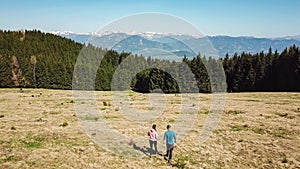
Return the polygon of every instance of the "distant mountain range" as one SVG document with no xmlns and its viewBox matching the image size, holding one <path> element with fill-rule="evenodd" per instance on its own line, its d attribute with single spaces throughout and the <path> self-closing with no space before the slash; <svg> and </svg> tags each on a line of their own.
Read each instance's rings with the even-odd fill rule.
<svg viewBox="0 0 300 169">
<path fill-rule="evenodd" d="M 136 34 L 117 32 L 107 32 L 100 34 L 93 33 L 83 34 L 79 34 L 71 32 L 54 32 L 52 33 L 67 38 L 68 38 L 80 43 L 90 43 L 96 46 L 109 49 L 113 49 L 119 52 L 125 51 L 140 55 L 156 57 L 163 59 L 176 58 L 180 60 L 184 54 L 190 58 L 195 56 L 199 52 L 203 55 L 219 55 L 219 57 L 224 57 L 227 53 L 232 56 L 235 52 L 239 54 L 243 52 L 254 54 L 263 51 L 267 52 L 271 46 L 273 50 L 277 50 L 280 52 L 286 48 L 294 44 L 300 47 L 300 36 L 290 36 L 279 38 L 268 38 L 246 37 L 216 36 L 199 37 L 190 35 L 169 34 L 151 33 L 152 32 Z"/>
</svg>

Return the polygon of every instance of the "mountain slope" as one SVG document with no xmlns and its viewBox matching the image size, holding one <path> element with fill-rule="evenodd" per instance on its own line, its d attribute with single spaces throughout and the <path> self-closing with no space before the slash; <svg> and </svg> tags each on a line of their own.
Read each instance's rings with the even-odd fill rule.
<svg viewBox="0 0 300 169">
<path fill-rule="evenodd" d="M 190 58 L 194 57 L 194 54 L 202 51 L 192 51 L 189 45 L 194 46 L 201 45 L 207 43 L 207 38 L 217 51 L 220 57 L 224 57 L 226 53 L 233 55 L 234 53 L 241 54 L 242 52 L 254 54 L 263 51 L 267 51 L 270 47 L 274 50 L 283 51 L 287 46 L 291 46 L 294 44 L 300 47 L 300 40 L 298 36 L 293 37 L 275 38 L 267 38 L 245 37 L 216 36 L 200 37 L 196 37 L 189 35 L 172 35 L 154 34 L 150 36 L 147 34 L 137 34 L 132 38 L 123 41 L 121 41 L 134 35 L 124 33 L 114 33 L 103 35 L 88 34 L 86 35 L 79 35 L 70 33 L 66 34 L 61 33 L 57 35 L 59 35 L 73 40 L 77 42 L 84 43 L 88 41 L 94 43 L 96 46 L 111 49 L 115 45 L 121 42 L 123 47 L 114 48 L 119 52 L 123 51 L 132 52 L 137 51 L 141 51 L 147 48 L 157 47 L 158 49 L 169 50 L 175 55 L 179 57 L 186 55 Z M 146 42 L 142 46 L 134 41 L 139 38 Z M 153 42 L 158 42 L 162 44 L 152 43 Z M 137 46 L 133 46 L 134 43 Z M 171 48 L 167 48 L 168 45 Z"/>
</svg>

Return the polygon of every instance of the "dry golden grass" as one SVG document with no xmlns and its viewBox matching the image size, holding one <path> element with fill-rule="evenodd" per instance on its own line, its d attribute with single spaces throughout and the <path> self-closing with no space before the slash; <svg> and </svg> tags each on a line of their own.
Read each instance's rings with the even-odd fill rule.
<svg viewBox="0 0 300 169">
<path fill-rule="evenodd" d="M 188 168 L 300 168 L 300 93 L 235 93 L 227 95 L 225 109 L 218 127 L 204 144 L 199 144 L 199 135 L 206 119 L 210 104 L 211 94 L 200 94 L 200 109 L 194 124 L 191 129 L 174 150 L 174 157 L 173 162 L 177 167 L 184 166 Z M 74 102 L 71 91 L 35 89 L 23 89 L 23 93 L 18 89 L 0 89 L 0 168 L 6 169 L 13 168 L 172 168 L 161 156 L 136 158 L 128 158 L 107 152 L 101 147 L 96 145 L 87 135 L 80 124 L 74 109 Z M 110 92 L 96 92 L 97 102 L 99 110 L 103 112 L 103 117 L 109 126 L 117 130 L 120 134 L 124 134 L 133 138 L 138 137 L 148 139 L 145 134 L 153 122 L 157 123 L 161 148 L 162 136 L 166 125 L 175 123 L 181 100 L 178 94 L 163 95 L 159 94 L 140 94 L 129 91 L 129 105 L 141 111 L 159 112 L 158 108 L 150 104 L 149 100 L 163 99 L 160 101 L 166 103 L 165 110 L 154 120 L 141 123 L 133 121 L 121 115 L 121 108 L 115 104 Z M 190 104 L 191 109 L 196 106 L 194 104 Z M 99 120 L 87 118 L 81 120 Z M 192 100 L 196 95 L 190 94 Z M 159 148 L 162 152 L 166 150 Z"/>
</svg>

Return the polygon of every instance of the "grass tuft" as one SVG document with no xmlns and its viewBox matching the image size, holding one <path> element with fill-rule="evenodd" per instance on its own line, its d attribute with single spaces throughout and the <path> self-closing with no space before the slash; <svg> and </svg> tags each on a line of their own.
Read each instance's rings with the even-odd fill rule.
<svg viewBox="0 0 300 169">
<path fill-rule="evenodd" d="M 281 117 L 287 117 L 288 115 L 288 113 L 283 113 L 275 112 L 275 114 Z"/>
<path fill-rule="evenodd" d="M 180 169 L 182 169 L 186 168 L 186 166 L 188 163 L 190 159 L 189 158 L 187 155 L 178 155 L 176 161 L 175 159 L 176 163 L 175 162 L 174 166 Z"/>
<path fill-rule="evenodd" d="M 22 141 L 24 147 L 30 149 L 34 149 L 41 148 L 43 145 L 44 138 L 38 136 L 34 136 L 32 133 L 28 133 L 30 134 L 27 134 L 26 138 L 23 140 Z"/>
<path fill-rule="evenodd" d="M 266 133 L 266 131 L 265 131 L 261 128 L 254 128 L 251 130 L 255 133 L 260 134 L 262 135 Z"/>
<path fill-rule="evenodd" d="M 224 113 L 229 114 L 236 115 L 240 114 L 244 114 L 245 112 L 238 110 L 230 110 Z"/>
<path fill-rule="evenodd" d="M 240 131 L 247 130 L 249 126 L 246 124 L 242 125 L 237 125 L 231 126 L 231 131 Z"/>
<path fill-rule="evenodd" d="M 83 117 L 80 117 L 81 120 L 92 121 L 98 121 L 99 119 L 99 117 L 92 117 L 87 116 Z"/>
<path fill-rule="evenodd" d="M 103 105 L 106 106 L 111 106 L 110 102 L 103 101 Z"/>
<path fill-rule="evenodd" d="M 9 156 L 3 159 L 0 159 L 0 163 L 1 163 L 4 162 L 2 163 L 13 161 L 18 161 L 18 159 L 14 156 L 10 155 L 12 156 Z"/>
<path fill-rule="evenodd" d="M 206 115 L 210 113 L 210 111 L 208 110 L 204 110 L 206 111 L 199 111 L 198 114 L 205 114 Z"/>
<path fill-rule="evenodd" d="M 169 119 L 168 122 L 170 123 L 174 123 L 175 121 L 175 119 Z"/>
</svg>

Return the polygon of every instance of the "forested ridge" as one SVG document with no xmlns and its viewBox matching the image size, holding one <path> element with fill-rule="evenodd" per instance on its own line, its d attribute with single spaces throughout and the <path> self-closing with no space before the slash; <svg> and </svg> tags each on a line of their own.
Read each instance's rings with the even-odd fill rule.
<svg viewBox="0 0 300 169">
<path fill-rule="evenodd" d="M 20 87 L 62 89 L 72 89 L 72 82 L 74 67 L 81 50 L 85 48 L 95 53 L 103 53 L 105 54 L 97 70 L 95 85 L 95 90 L 111 90 L 111 80 L 116 70 L 122 61 L 131 57 L 136 63 L 143 63 L 160 67 L 164 67 L 165 71 L 158 69 L 147 69 L 140 72 L 133 78 L 130 84 L 130 89 L 140 92 L 150 92 L 155 89 L 161 88 L 165 93 L 184 92 L 195 91 L 187 89 L 180 89 L 176 81 L 168 72 L 173 71 L 176 76 L 185 82 L 186 73 L 179 70 L 182 64 L 188 65 L 196 79 L 196 83 L 185 85 L 191 88 L 196 88 L 200 92 L 211 92 L 213 84 L 211 86 L 209 77 L 204 65 L 213 65 L 218 61 L 212 58 L 199 55 L 191 60 L 184 56 L 181 63 L 140 56 L 133 56 L 128 53 L 120 53 L 110 50 L 106 50 L 88 45 L 85 46 L 65 38 L 36 30 L 30 31 L 6 31 L 0 30 L 0 87 Z M 282 52 L 274 51 L 270 48 L 268 52 L 262 52 L 255 54 L 242 53 L 231 56 L 227 55 L 219 61 L 222 62 L 226 77 L 227 87 L 227 92 L 266 91 L 300 91 L 300 50 L 296 45 L 288 47 Z M 132 66 L 140 66 L 138 64 Z"/>
</svg>

